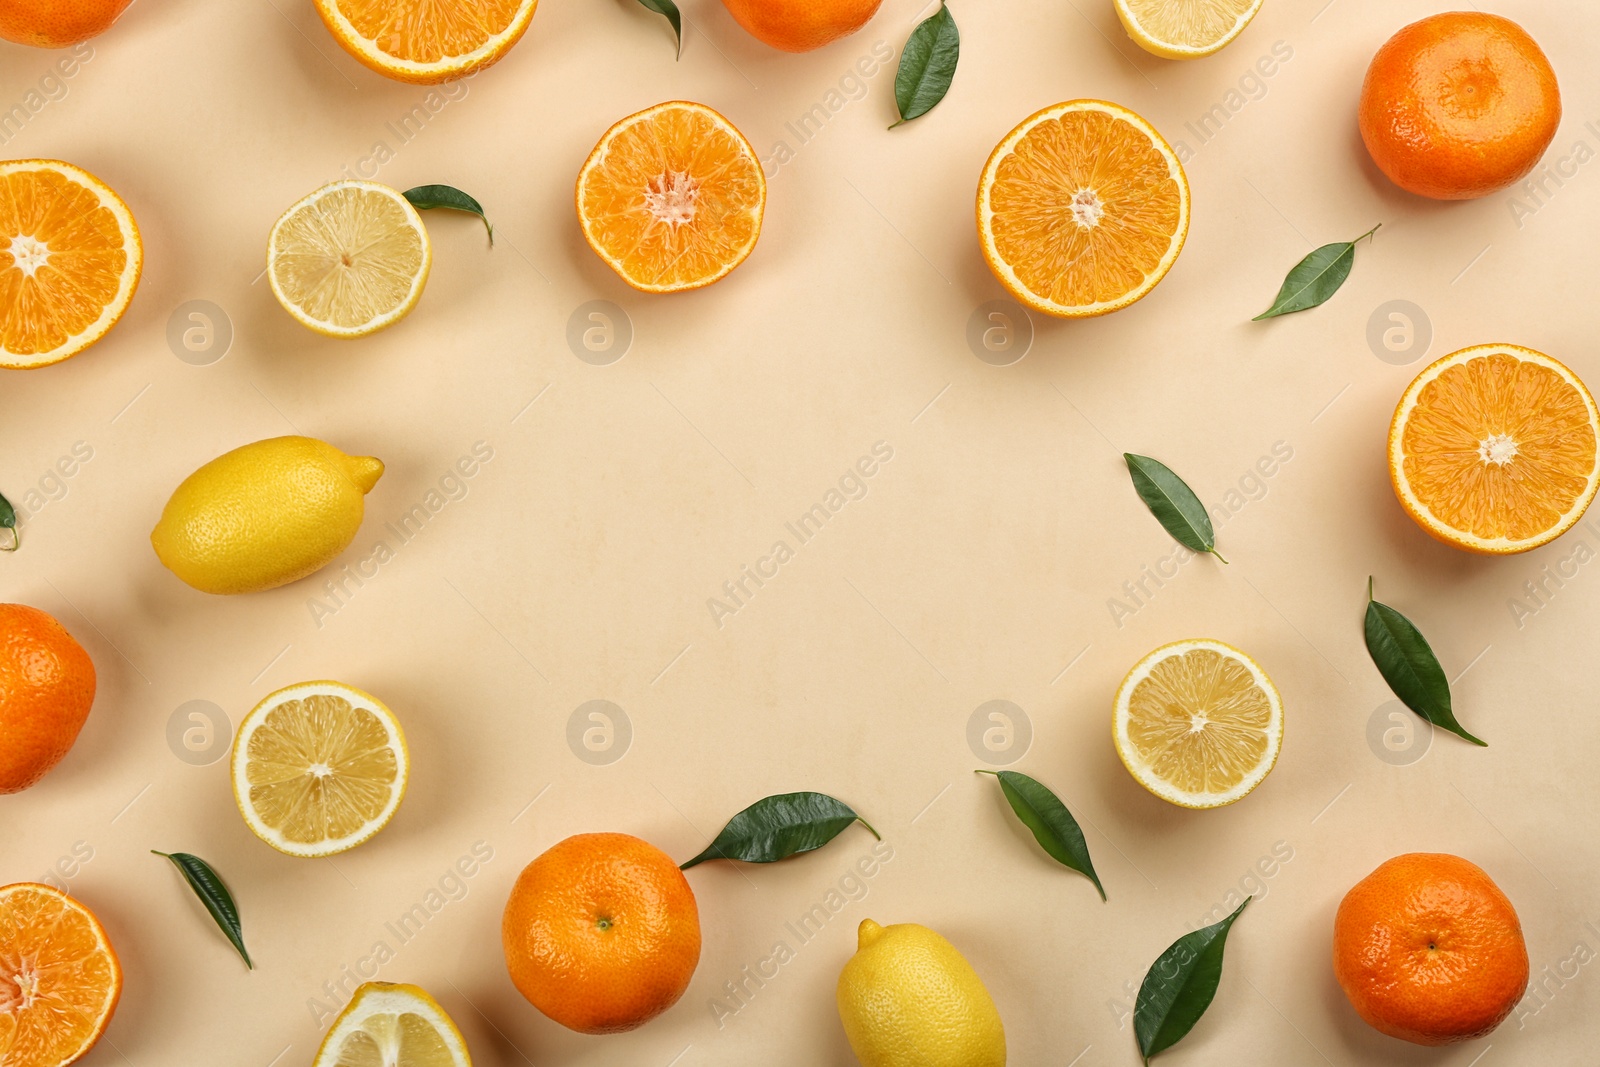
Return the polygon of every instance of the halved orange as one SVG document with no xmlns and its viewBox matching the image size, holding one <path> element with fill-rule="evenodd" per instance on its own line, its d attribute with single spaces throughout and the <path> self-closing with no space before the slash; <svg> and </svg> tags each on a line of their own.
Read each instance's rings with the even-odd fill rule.
<svg viewBox="0 0 1600 1067">
<path fill-rule="evenodd" d="M 538 0 L 315 0 L 317 10 L 331 33 L 346 51 L 368 68 L 394 79 L 415 84 L 436 84 L 464 77 L 494 64 L 520 40 L 534 15 Z"/>
<path fill-rule="evenodd" d="M 1414 521 L 1437 540 L 1479 554 L 1509 554 L 1527 551 L 1550 542 L 1575 525 L 1593 499 L 1600 484 L 1600 416 L 1589 390 L 1568 367 L 1546 355 L 1520 346 L 1497 344 L 1464 349 L 1438 360 L 1420 373 L 1402 396 L 1391 424 L 1388 449 L 1391 479 L 1399 501 Z"/>
<path fill-rule="evenodd" d="M 48 885 L 19 883 L 0 887 L 0 1064 L 10 1067 L 64 1067 L 85 1055 L 101 1037 L 115 1012 L 122 986 L 122 970 L 103 929 L 93 914 L 79 902 Z"/>
<path fill-rule="evenodd" d="M 576 190 L 577 211 L 584 236 L 595 252 L 631 286 L 647 292 L 674 292 L 708 285 L 729 273 L 747 258 L 759 238 L 766 200 L 766 178 L 751 144 L 724 116 L 702 104 L 672 100 L 621 119 L 604 134 L 579 173 Z"/>
<path fill-rule="evenodd" d="M 82 169 L 63 161 L 34 159 L 0 162 L 0 367 L 30 369 L 57 363 L 77 354 L 103 337 L 126 311 L 140 279 L 143 251 L 139 233 L 129 208 L 106 184 Z"/>
<path fill-rule="evenodd" d="M 1173 149 L 1149 123 L 1132 111 L 1110 102 L 1084 99 L 1058 104 L 1035 113 L 1010 132 L 994 150 L 983 171 L 977 193 L 977 224 L 984 257 L 999 280 L 1019 302 L 1047 314 L 1068 318 L 1091 317 L 1122 309 L 1148 294 L 1170 270 L 1185 242 L 1190 222 L 1190 195 L 1185 173 Z"/>
</svg>

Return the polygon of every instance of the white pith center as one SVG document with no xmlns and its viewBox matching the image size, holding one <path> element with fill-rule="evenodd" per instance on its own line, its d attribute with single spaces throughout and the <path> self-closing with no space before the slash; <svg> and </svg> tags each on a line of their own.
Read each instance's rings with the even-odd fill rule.
<svg viewBox="0 0 1600 1067">
<path fill-rule="evenodd" d="M 1191 715 L 1190 729 L 1189 733 L 1201 733 L 1209 723 L 1207 715 L 1205 711 L 1201 711 Z"/>
<path fill-rule="evenodd" d="M 10 983 L 0 982 L 0 1010 L 13 1011 L 30 1009 L 39 995 L 40 983 L 38 973 L 24 962 L 19 973 L 11 977 Z M 9 990 L 4 989 L 6 984 L 15 985 L 16 992 L 8 996 Z"/>
<path fill-rule="evenodd" d="M 333 773 L 333 769 L 328 764 L 319 762 L 311 764 L 308 768 L 309 773 L 319 779 L 325 778 L 329 776 Z"/>
<path fill-rule="evenodd" d="M 1084 188 L 1077 191 L 1073 196 L 1070 207 L 1074 219 L 1081 229 L 1092 229 L 1098 225 L 1104 213 L 1104 206 L 1095 190 L 1088 188 Z"/>
<path fill-rule="evenodd" d="M 1516 442 L 1509 434 L 1497 433 L 1480 442 L 1478 453 L 1481 461 L 1486 465 L 1492 464 L 1503 466 L 1511 462 L 1520 452 Z"/>
<path fill-rule="evenodd" d="M 8 250 L 14 261 L 14 265 L 30 278 L 50 260 L 50 250 L 45 243 L 30 235 L 22 235 L 13 239 Z"/>
<path fill-rule="evenodd" d="M 700 183 L 686 172 L 666 171 L 649 182 L 644 193 L 646 207 L 655 219 L 675 227 L 691 222 L 695 215 Z"/>
</svg>

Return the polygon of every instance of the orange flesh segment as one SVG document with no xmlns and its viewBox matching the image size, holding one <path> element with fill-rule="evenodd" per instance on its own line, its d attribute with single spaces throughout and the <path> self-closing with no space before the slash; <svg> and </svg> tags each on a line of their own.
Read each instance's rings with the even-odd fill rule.
<svg viewBox="0 0 1600 1067">
<path fill-rule="evenodd" d="M 13 173 L 0 178 L 0 347 L 18 355 L 32 355 L 56 350 L 93 325 L 117 296 L 128 257 L 117 217 L 101 203 L 95 192 L 54 171 L 39 170 Z M 26 268 L 38 262 L 43 260 L 30 275 Z"/>
<path fill-rule="evenodd" d="M 94 1042 L 113 1008 L 119 984 L 117 965 L 91 920 L 71 902 L 40 888 L 16 886 L 0 895 L 0 1064 L 53 1064 L 71 1059 Z"/>
<path fill-rule="evenodd" d="M 431 63 L 472 53 L 509 28 L 521 7 L 519 0 L 337 0 L 337 6 L 359 34 L 380 51 L 399 59 L 421 63 Z"/>
<path fill-rule="evenodd" d="M 603 157 L 587 177 L 580 206 L 591 237 L 632 281 L 643 286 L 669 288 L 705 281 L 720 275 L 749 251 L 759 233 L 765 186 L 759 163 L 741 138 L 711 116 L 696 109 L 669 107 L 654 111 L 614 132 L 602 147 Z"/>
<path fill-rule="evenodd" d="M 1159 268 L 1181 226 L 1182 192 L 1166 158 L 1144 132 L 1124 119 L 1095 110 L 1077 110 L 1035 125 L 998 164 L 990 194 L 994 248 L 1029 290 L 1059 305 L 1077 307 L 1114 301 L 1135 290 Z"/>
<path fill-rule="evenodd" d="M 1197 649 L 1161 661 L 1135 687 L 1129 699 L 1128 736 L 1137 753 L 1156 776 L 1188 792 L 1226 793 L 1259 768 L 1269 749 L 1268 731 L 1272 717 L 1271 703 L 1248 668 L 1239 661 L 1208 649 Z M 1203 726 L 1197 729 L 1196 715 L 1203 715 Z"/>
<path fill-rule="evenodd" d="M 1475 358 L 1447 369 L 1422 389 L 1406 422 L 1402 440 L 1405 476 L 1414 495 L 1441 523 L 1483 539 L 1529 540 L 1557 526 L 1586 492 L 1588 480 L 1595 467 L 1597 442 L 1587 407 L 1579 391 L 1551 368 L 1503 354 Z"/>
</svg>

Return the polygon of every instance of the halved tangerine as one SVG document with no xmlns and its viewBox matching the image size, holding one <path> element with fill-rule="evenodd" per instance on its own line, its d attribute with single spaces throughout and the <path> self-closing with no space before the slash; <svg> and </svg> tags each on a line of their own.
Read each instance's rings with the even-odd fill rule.
<svg viewBox="0 0 1600 1067">
<path fill-rule="evenodd" d="M 724 277 L 748 257 L 760 234 L 766 199 L 766 178 L 753 148 L 732 123 L 709 106 L 672 100 L 621 119 L 606 132 L 586 161 L 577 179 L 576 206 L 584 236 L 594 251 L 632 287 L 649 292 L 674 292 L 708 285 Z"/>
<path fill-rule="evenodd" d="M 1056 317 L 1091 317 L 1122 309 L 1145 296 L 1166 276 L 1182 248 L 1188 231 L 1190 194 L 1183 168 L 1172 148 L 1148 122 L 1127 108 L 1100 100 L 1073 100 L 1038 111 L 1012 130 L 991 153 L 980 180 L 977 196 L 977 223 L 984 257 L 1000 282 L 1023 304 Z"/>
<path fill-rule="evenodd" d="M 497 62 L 522 38 L 535 12 L 537 0 L 315 0 L 315 5 L 329 31 L 346 51 L 368 68 L 400 81 L 418 84 L 437 84 L 471 75 Z"/>
<path fill-rule="evenodd" d="M 0 162 L 0 367 L 29 369 L 55 364 L 79 353 L 103 337 L 125 312 L 137 288 L 142 268 L 142 242 L 131 211 L 118 195 L 99 179 L 68 162 L 35 159 Z"/>
<path fill-rule="evenodd" d="M 122 970 L 100 922 L 84 905 L 59 890 L 38 883 L 17 883 L 0 888 L 0 1065 L 23 1067 L 63 1067 L 80 1059 L 99 1041 L 115 1011 L 122 987 Z"/>
<path fill-rule="evenodd" d="M 1513 554 L 1547 544 L 1576 524 L 1595 496 L 1600 479 L 1600 420 L 1593 397 L 1574 373 L 1556 359 L 1525 347 L 1497 344 L 1464 349 L 1440 359 L 1421 372 L 1402 396 L 1391 425 L 1388 447 L 1391 482 L 1404 509 L 1427 533 L 1448 544 L 1479 554 Z"/>
</svg>

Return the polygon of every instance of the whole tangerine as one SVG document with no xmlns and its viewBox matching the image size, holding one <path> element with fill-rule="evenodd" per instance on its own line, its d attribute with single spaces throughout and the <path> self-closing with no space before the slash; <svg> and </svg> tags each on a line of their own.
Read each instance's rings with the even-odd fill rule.
<svg viewBox="0 0 1600 1067">
<path fill-rule="evenodd" d="M 539 856 L 521 872 L 512 890 L 503 916 L 502 942 L 509 975 L 520 992 L 547 1017 L 575 1031 L 588 1034 L 618 1033 L 639 1027 L 675 1004 L 687 987 L 700 957 L 701 935 L 697 905 L 687 880 L 667 855 L 638 837 L 617 833 L 589 833 L 568 837 Z"/>
<path fill-rule="evenodd" d="M 109 29 L 133 0 L 5 0 L 0 6 L 0 37 L 18 44 L 47 48 L 64 48 L 95 37 Z"/>
<path fill-rule="evenodd" d="M 1381 47 L 1367 71 L 1359 103 L 1359 128 L 1372 160 L 1395 184 L 1417 195 L 1455 201 L 1482 197 L 1516 183 L 1534 168 L 1553 140 L 1562 112 L 1558 81 L 1544 52 L 1519 24 L 1500 16 L 1475 12 L 1448 12 L 1430 17 L 1403 28 Z"/>
<path fill-rule="evenodd" d="M 1482 1037 L 1493 1031 L 1510 1013 L 1528 987 L 1529 960 L 1519 919 L 1509 900 L 1481 867 L 1455 855 L 1415 853 L 1390 859 L 1346 893 L 1335 917 L 1333 962 L 1337 980 L 1360 1017 L 1383 1034 L 1421 1045 L 1436 1046 Z"/>
<path fill-rule="evenodd" d="M 791 53 L 811 51 L 858 30 L 876 13 L 883 0 L 723 0 L 724 5 L 740 25 L 758 39 L 772 47 Z"/>
<path fill-rule="evenodd" d="M 96 671 L 88 654 L 57 620 L 42 610 L 18 604 L 0 604 L 0 794 L 16 793 L 35 784 L 63 758 L 72 747 L 90 711 L 96 690 Z"/>
</svg>

